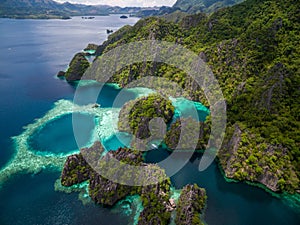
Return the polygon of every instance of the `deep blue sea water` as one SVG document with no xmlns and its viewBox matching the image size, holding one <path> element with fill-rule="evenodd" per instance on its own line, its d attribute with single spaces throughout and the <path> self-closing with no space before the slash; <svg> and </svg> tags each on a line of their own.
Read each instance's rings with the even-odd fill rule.
<svg viewBox="0 0 300 225">
<path fill-rule="evenodd" d="M 59 70 L 65 70 L 70 60 L 76 52 L 80 51 L 89 43 L 100 43 L 107 38 L 106 29 L 116 29 L 126 24 L 132 24 L 136 22 L 136 18 L 121 19 L 116 15 L 103 17 L 97 17 L 93 20 L 82 20 L 79 16 L 69 20 L 22 20 L 0 19 L 0 147 L 0 167 L 4 167 L 14 157 L 15 149 L 11 137 L 20 135 L 24 131 L 23 126 L 34 123 L 55 107 L 55 102 L 61 99 L 72 100 L 77 84 L 70 84 L 54 77 Z M 24 224 L 101 224 L 106 225 L 128 224 L 130 218 L 123 213 L 93 204 L 84 205 L 78 198 L 78 193 L 68 194 L 54 190 L 54 184 L 60 175 L 59 171 L 50 168 L 34 175 L 30 174 L 16 174 L 6 181 L 0 189 L 0 225 Z M 207 210 L 205 217 L 206 222 L 211 225 L 261 225 L 265 224 L 280 225 L 285 224 L 294 225 L 299 224 L 300 215 L 280 200 L 261 189 L 240 183 L 226 183 L 215 162 L 205 172 L 198 172 L 199 155 L 195 155 L 180 172 L 171 177 L 174 186 L 179 189 L 188 183 L 197 183 L 202 187 L 206 188 L 208 196 Z M 40 153 L 68 153 L 77 147 L 72 130 L 71 115 L 67 114 L 49 121 L 33 133 L 29 139 L 29 148 L 36 150 Z M 105 85 L 96 101 L 108 112 L 120 90 L 113 85 Z M 100 84 L 91 83 L 80 90 L 83 97 L 76 103 L 80 105 L 89 104 L 89 96 L 93 96 L 97 91 Z M 79 114 L 80 119 L 85 122 L 81 126 L 87 137 L 83 136 L 82 142 L 88 142 L 88 137 L 94 126 L 94 115 Z M 114 149 L 123 144 L 118 141 L 118 136 L 127 143 L 131 139 L 127 135 L 120 133 L 106 138 L 104 145 L 108 148 Z M 164 149 L 160 148 L 149 152 L 146 158 L 148 162 L 159 162 L 170 154 Z M 125 102 L 136 97 L 137 93 L 133 90 L 127 90 L 121 102 Z M 181 159 L 176 159 L 173 163 L 178 163 Z"/>
</svg>

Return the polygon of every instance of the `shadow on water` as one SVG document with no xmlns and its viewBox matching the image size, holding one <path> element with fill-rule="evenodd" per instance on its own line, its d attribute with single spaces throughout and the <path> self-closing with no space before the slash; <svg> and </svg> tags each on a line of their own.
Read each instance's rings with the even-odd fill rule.
<svg viewBox="0 0 300 225">
<path fill-rule="evenodd" d="M 81 105 L 91 104 L 97 102 L 102 107 L 111 107 L 113 106 L 118 108 L 122 107 L 125 103 L 136 98 L 137 97 L 135 93 L 133 91 L 119 88 L 116 85 L 108 84 L 103 85 L 103 84 L 91 81 L 90 82 L 83 85 L 78 85 L 78 83 L 74 82 L 71 84 L 74 88 L 76 87 L 77 96 L 75 100 L 75 103 Z M 118 96 L 118 102 L 114 102 L 117 96 Z M 119 95 L 122 90 L 122 95 L 119 96 L 117 95 Z"/>
</svg>

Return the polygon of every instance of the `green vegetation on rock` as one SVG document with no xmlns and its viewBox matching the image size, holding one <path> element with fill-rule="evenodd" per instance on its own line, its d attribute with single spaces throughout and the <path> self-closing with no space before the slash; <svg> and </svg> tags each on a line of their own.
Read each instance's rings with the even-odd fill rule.
<svg viewBox="0 0 300 225">
<path fill-rule="evenodd" d="M 171 186 L 170 178 L 167 177 L 163 170 L 159 169 L 156 165 L 149 165 L 152 167 L 151 170 L 157 171 L 156 174 L 153 174 L 154 176 L 159 177 L 161 181 L 158 184 L 145 186 L 141 188 L 141 197 L 144 208 L 140 215 L 138 223 L 140 225 L 156 224 L 167 225 L 169 224 L 171 214 L 168 210 L 166 206 L 169 201 L 170 193 L 170 184 Z M 151 179 L 149 176 L 147 179 Z M 148 174 L 151 175 L 152 177 L 152 174 Z"/>
<path fill-rule="evenodd" d="M 287 148 L 280 144 L 270 144 L 264 139 L 250 132 L 245 128 L 240 128 L 238 124 L 236 124 L 234 129 L 229 128 L 227 134 L 227 138 L 225 139 L 224 146 L 219 155 L 220 162 L 225 171 L 226 176 L 238 180 L 248 180 L 254 182 L 260 182 L 273 191 L 285 191 L 294 192 L 298 187 L 299 181 L 292 163 L 289 158 Z"/>
<path fill-rule="evenodd" d="M 179 119 L 174 123 L 173 123 L 168 131 L 164 140 L 169 149 L 173 149 L 194 150 L 194 149 L 199 150 L 205 150 L 207 142 L 208 142 L 210 132 L 209 125 L 205 122 L 199 122 L 190 117 L 188 118 L 183 118 Z M 199 140 L 196 142 L 191 142 L 194 140 Z M 193 132 L 195 131 L 200 131 L 198 132 Z"/>
<path fill-rule="evenodd" d="M 138 138 L 146 138 L 150 136 L 149 123 L 152 119 L 157 118 L 162 118 L 164 123 L 168 123 L 172 119 L 174 112 L 174 107 L 171 102 L 171 101 L 166 99 L 162 97 L 157 94 L 150 94 L 149 96 L 140 98 L 129 102 L 123 107 L 119 115 L 119 120 L 118 124 L 119 130 L 129 132 L 134 134 Z M 162 133 L 158 131 L 153 132 L 154 135 L 160 133 Z M 162 127 L 152 127 L 155 129 L 159 129 Z"/>
<path fill-rule="evenodd" d="M 143 206 L 143 210 L 139 216 L 138 224 L 142 225 L 151 224 L 160 224 L 165 225 L 169 224 L 172 208 L 169 203 L 171 182 L 169 177 L 167 177 L 165 171 L 156 164 L 147 164 L 143 162 L 142 152 L 126 148 L 120 148 L 116 151 L 109 151 L 103 157 L 103 148 L 100 142 L 96 142 L 92 147 L 83 149 L 82 148 L 81 153 L 69 156 L 67 159 L 62 172 L 61 183 L 64 186 L 71 186 L 89 180 L 88 193 L 92 200 L 96 203 L 108 206 L 112 206 L 129 195 L 140 195 Z M 130 179 L 146 185 L 133 185 L 121 184 Z M 145 172 L 141 174 L 140 170 L 133 166 L 143 167 Z M 108 163 L 112 158 L 116 159 L 119 163 Z M 126 165 L 130 165 L 134 168 L 122 167 Z M 88 162 L 92 162 L 93 167 L 89 166 Z M 117 180 L 108 179 L 112 177 Z M 149 185 L 149 181 L 154 183 Z M 96 172 L 101 170 L 101 173 Z"/>
<path fill-rule="evenodd" d="M 189 15 L 182 19 L 178 23 L 168 22 L 161 18 L 149 18 L 140 20 L 135 26 L 124 28 L 119 34 L 112 34 L 109 40 L 99 47 L 97 52 L 98 56 L 120 45 L 139 40 L 163 40 L 178 43 L 197 53 L 211 68 L 219 83 L 227 103 L 228 128 L 225 141 L 219 157 L 226 174 L 231 174 L 236 179 L 263 183 L 268 187 L 273 187 L 277 190 L 293 192 L 299 190 L 300 166 L 300 122 L 299 118 L 300 90 L 299 62 L 300 57 L 299 40 L 299 9 L 293 0 L 247 0 L 234 6 L 222 9 L 209 15 L 201 14 Z M 136 79 L 148 75 L 164 77 L 176 82 L 191 94 L 193 100 L 204 102 L 204 97 L 201 89 L 190 82 L 185 73 L 169 66 L 147 62 L 124 68 L 110 80 L 123 86 Z M 228 157 L 231 150 L 227 146 L 236 123 L 242 128 L 245 141 L 237 146 L 235 161 Z M 260 174 L 268 168 L 269 179 L 259 178 Z M 252 165 L 259 159 L 262 163 L 257 166 Z M 226 161 L 231 167 L 224 167 Z M 237 163 L 243 161 L 243 166 Z M 268 180 L 274 182 L 273 186 Z"/>
<path fill-rule="evenodd" d="M 176 220 L 175 218 L 176 225 L 183 225 L 187 224 L 192 225 L 201 225 L 205 224 L 201 221 L 200 216 L 200 214 L 203 214 L 206 204 L 206 202 L 207 198 L 205 189 L 201 188 L 199 188 L 197 184 L 193 184 L 195 185 L 187 185 L 182 189 L 178 202 L 176 212 Z"/>
<path fill-rule="evenodd" d="M 89 66 L 90 65 L 88 61 L 85 57 L 85 54 L 83 53 L 77 53 L 70 62 L 69 67 L 65 74 L 65 77 L 67 81 L 71 81 L 80 80 L 86 70 Z"/>
<path fill-rule="evenodd" d="M 193 14 L 201 12 L 211 12 L 216 11 L 216 10 L 227 6 L 231 6 L 233 5 L 241 2 L 245 0 L 177 0 L 173 7 L 178 8 L 185 12 L 187 12 L 191 14 Z"/>
</svg>

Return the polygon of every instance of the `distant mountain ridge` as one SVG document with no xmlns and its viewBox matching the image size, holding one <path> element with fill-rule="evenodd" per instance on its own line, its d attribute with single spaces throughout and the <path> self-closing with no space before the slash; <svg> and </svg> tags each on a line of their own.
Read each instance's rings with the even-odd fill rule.
<svg viewBox="0 0 300 225">
<path fill-rule="evenodd" d="M 52 0 L 0 0 L 0 17 L 17 18 L 67 18 L 70 16 L 95 15 L 107 15 L 113 13 L 122 13 L 134 14 L 142 10 L 153 9 L 153 7 L 149 8 L 135 7 L 123 7 L 125 8 L 118 7 L 114 7 L 106 5 L 93 5 L 74 4 L 67 2 L 63 3 L 59 3 Z"/>
<path fill-rule="evenodd" d="M 170 20 L 176 21 L 176 18 L 182 18 L 188 14 L 207 13 L 215 12 L 219 9 L 237 4 L 242 2 L 246 0 L 177 0 L 173 6 L 171 7 L 162 6 L 159 10 L 142 10 L 136 15 L 141 17 L 156 16 L 163 16 L 163 17 L 167 16 L 168 18 L 173 17 L 175 17 L 174 18 Z"/>
<path fill-rule="evenodd" d="M 173 6 L 174 8 L 178 8 L 183 11 L 192 14 L 200 12 L 210 12 L 215 11 L 220 8 L 226 7 L 227 6 L 231 6 L 244 1 L 245 0 L 177 0 L 175 4 Z"/>
</svg>

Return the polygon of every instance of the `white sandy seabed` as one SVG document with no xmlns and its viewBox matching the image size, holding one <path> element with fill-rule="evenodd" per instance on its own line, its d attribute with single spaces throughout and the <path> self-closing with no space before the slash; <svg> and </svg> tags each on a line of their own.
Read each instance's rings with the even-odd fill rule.
<svg viewBox="0 0 300 225">
<path fill-rule="evenodd" d="M 24 132 L 19 135 L 11 138 L 14 140 L 15 154 L 13 158 L 0 172 L 0 186 L 11 177 L 16 174 L 21 173 L 31 173 L 35 174 L 41 172 L 43 169 L 51 167 L 60 171 L 62 168 L 67 156 L 80 150 L 76 149 L 68 153 L 52 154 L 54 153 L 40 153 L 38 149 L 33 149 L 29 144 L 29 138 L 36 132 L 48 123 L 58 119 L 66 115 L 74 113 L 90 114 L 95 116 L 95 127 L 94 132 L 88 145 L 90 145 L 97 140 L 104 140 L 114 134 L 117 129 L 117 120 L 120 109 L 114 108 L 94 108 L 92 104 L 82 106 L 76 105 L 70 101 L 66 100 L 60 100 L 55 103 L 54 108 L 49 111 L 41 118 L 35 120 L 35 122 L 24 127 Z"/>
<path fill-rule="evenodd" d="M 90 140 L 87 146 L 92 145 L 97 140 L 105 141 L 117 132 L 117 127 L 118 117 L 120 110 L 119 108 L 108 108 L 94 107 L 94 104 L 80 106 L 75 104 L 71 101 L 62 99 L 55 102 L 54 107 L 41 118 L 37 119 L 32 123 L 24 127 L 24 132 L 19 135 L 11 138 L 14 140 L 15 154 L 11 161 L 7 163 L 5 167 L 0 170 L 0 188 L 8 179 L 17 174 L 38 174 L 44 169 L 50 168 L 57 171 L 61 171 L 68 155 L 78 153 L 79 149 L 72 150 L 67 153 L 62 153 L 56 154 L 49 152 L 42 152 L 37 149 L 32 149 L 29 143 L 30 137 L 46 125 L 68 114 L 77 113 L 93 115 L 95 119 L 95 127 Z M 116 214 L 119 210 L 128 215 L 133 215 L 132 219 L 134 224 L 137 224 L 139 215 L 143 208 L 141 201 L 139 196 L 129 196 L 118 203 L 115 207 Z M 91 203 L 91 201 L 88 195 L 88 182 L 70 187 L 63 187 L 58 179 L 54 185 L 56 191 L 61 191 L 69 193 L 75 191 L 79 192 L 79 199 L 85 204 Z M 134 93 L 135 91 L 137 97 L 149 95 L 153 91 L 143 88 L 133 88 Z M 177 200 L 179 191 L 173 189 L 172 192 L 175 196 L 171 197 Z"/>
</svg>

